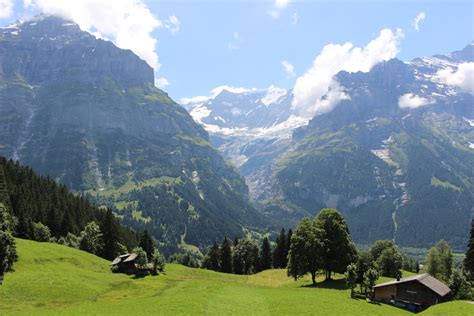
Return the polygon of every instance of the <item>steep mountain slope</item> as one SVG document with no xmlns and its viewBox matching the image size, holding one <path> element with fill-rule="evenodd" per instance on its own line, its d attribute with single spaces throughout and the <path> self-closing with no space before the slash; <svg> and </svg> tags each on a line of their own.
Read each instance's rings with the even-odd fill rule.
<svg viewBox="0 0 474 316">
<path fill-rule="evenodd" d="M 262 206 L 264 213 L 287 225 L 295 222 L 303 216 L 314 215 L 321 207 L 336 207 L 343 211 L 348 220 L 353 238 L 359 243 L 369 243 L 379 239 L 392 239 L 404 246 L 428 247 L 440 239 L 445 239 L 457 248 L 464 249 L 471 215 L 474 211 L 474 98 L 471 91 L 448 84 L 439 79 L 439 71 L 457 71 L 462 64 L 474 62 L 474 45 L 470 44 L 460 51 L 449 54 L 416 59 L 410 62 L 403 62 L 395 59 L 377 65 L 368 73 L 340 73 L 335 77 L 350 99 L 342 101 L 333 111 L 313 118 L 308 125 L 297 128 L 290 124 L 276 133 L 257 133 L 243 138 L 241 130 L 246 130 L 245 125 L 227 126 L 229 116 L 221 114 L 227 103 L 237 107 L 233 112 L 251 111 L 256 98 L 249 98 L 253 92 L 243 96 L 226 94 L 225 105 L 218 96 L 197 108 L 207 107 L 204 126 L 211 134 L 211 139 L 226 155 L 238 157 L 237 165 L 247 181 L 253 199 Z M 264 121 L 282 123 L 270 111 L 266 111 Z M 292 94 L 288 92 L 282 104 L 289 108 L 292 100 Z M 221 121 L 211 115 L 223 117 L 218 129 L 209 127 L 212 121 Z M 291 108 L 286 110 L 285 120 L 292 116 Z M 406 99 L 413 102 L 407 108 Z M 243 106 L 239 100 L 248 101 Z"/>
<path fill-rule="evenodd" d="M 118 49 L 110 42 L 98 39 L 82 30 L 75 24 L 53 16 L 42 16 L 26 22 L 16 24 L 0 30 L 0 155 L 18 159 L 41 174 L 49 176 L 77 191 L 85 191 L 100 202 L 113 204 L 122 210 L 120 215 L 126 223 L 139 228 L 146 227 L 167 246 L 187 243 L 203 246 L 224 235 L 242 235 L 242 227 L 261 223 L 260 218 L 248 201 L 248 190 L 243 180 L 209 144 L 207 132 L 194 122 L 186 110 L 169 98 L 167 94 L 153 86 L 153 69 L 130 51 Z"/>
<path fill-rule="evenodd" d="M 428 69 L 424 60 L 416 60 L 410 63 L 393 60 L 375 66 L 369 73 L 341 73 L 336 77 L 352 100 L 342 101 L 332 112 L 316 117 L 306 126 L 294 131 L 292 149 L 275 162 L 272 177 L 279 191 L 273 191 L 283 205 L 293 205 L 311 214 L 325 206 L 337 207 L 346 214 L 354 239 L 360 242 L 371 242 L 377 239 L 392 239 L 404 246 L 428 247 L 440 239 L 445 239 L 455 247 L 462 249 L 465 245 L 469 221 L 474 208 L 474 151 L 472 147 L 474 132 L 471 120 L 474 116 L 474 96 L 436 82 L 431 78 L 444 64 L 432 65 Z M 414 94 L 429 101 L 427 105 L 413 109 L 400 107 L 400 97 L 407 94 Z M 450 60 L 451 65 L 473 60 L 473 46 L 469 45 L 462 51 L 440 59 L 445 61 Z M 458 58 L 454 56 L 464 56 L 469 59 Z"/>
</svg>

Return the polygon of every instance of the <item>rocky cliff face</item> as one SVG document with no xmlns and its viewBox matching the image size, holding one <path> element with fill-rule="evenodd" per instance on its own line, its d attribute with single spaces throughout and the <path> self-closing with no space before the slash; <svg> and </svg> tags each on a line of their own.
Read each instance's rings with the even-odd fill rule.
<svg viewBox="0 0 474 316">
<path fill-rule="evenodd" d="M 248 183 L 253 200 L 260 205 L 264 213 L 288 226 L 294 224 L 304 216 L 312 216 L 323 207 L 337 207 L 346 215 L 353 238 L 360 243 L 370 243 L 378 239 L 393 239 L 403 246 L 430 247 L 440 239 L 445 239 L 458 249 L 464 249 L 474 205 L 474 131 L 474 98 L 471 90 L 450 85 L 438 78 L 439 71 L 456 72 L 463 64 L 474 62 L 474 45 L 470 44 L 462 50 L 450 54 L 419 58 L 406 63 L 396 59 L 375 65 L 369 73 L 340 73 L 335 77 L 350 99 L 341 102 L 330 112 L 315 117 L 306 125 L 295 124 L 280 125 L 291 117 L 291 91 L 266 106 L 260 105 L 265 92 L 227 93 L 222 97 L 218 96 L 191 109 L 191 114 L 197 116 L 211 135 L 211 140 L 236 164 Z M 247 126 L 244 115 L 257 113 L 260 120 L 250 119 Z M 400 105 L 403 95 L 412 103 L 410 107 Z M 284 127 L 275 132 L 275 126 Z M 261 122 L 275 122 L 266 125 Z"/>
<path fill-rule="evenodd" d="M 260 218 L 248 201 L 248 190 L 243 180 L 208 143 L 208 133 L 195 123 L 186 111 L 153 85 L 153 69 L 130 51 L 119 49 L 109 42 L 98 39 L 88 33 L 81 31 L 77 25 L 56 17 L 42 16 L 32 20 L 0 29 L 0 154 L 31 166 L 38 172 L 51 177 L 77 191 L 84 192 L 100 203 L 112 204 L 121 210 L 119 215 L 129 225 L 139 228 L 148 227 L 170 250 L 187 243 L 203 246 L 224 235 L 232 236 L 242 234 L 242 227 L 262 223 Z"/>
<path fill-rule="evenodd" d="M 435 78 L 441 69 L 457 70 L 460 64 L 473 61 L 473 46 L 469 45 L 464 50 L 445 56 L 422 58 L 406 63 L 396 59 L 377 65 L 368 73 L 339 73 L 337 79 L 351 99 L 342 102 L 331 112 L 316 117 L 306 126 L 296 129 L 293 134 L 293 141 L 286 152 L 272 162 L 266 181 L 273 184 L 272 193 L 264 192 L 274 200 L 268 199 L 267 211 L 282 214 L 314 214 L 320 207 L 336 207 L 343 211 L 348 220 L 353 237 L 360 243 L 367 243 L 379 239 L 392 239 L 404 246 L 428 247 L 443 238 L 458 249 L 464 249 L 474 205 L 474 149 L 474 131 L 472 121 L 474 117 L 474 98 L 472 93 L 442 83 Z M 401 101 L 403 95 L 415 95 L 424 104 L 415 108 L 404 107 Z"/>
</svg>

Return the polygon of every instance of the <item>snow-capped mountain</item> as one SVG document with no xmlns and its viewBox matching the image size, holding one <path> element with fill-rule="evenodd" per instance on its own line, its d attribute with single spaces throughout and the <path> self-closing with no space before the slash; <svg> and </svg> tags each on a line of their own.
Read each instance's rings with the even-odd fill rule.
<svg viewBox="0 0 474 316">
<path fill-rule="evenodd" d="M 448 240 L 454 247 L 463 248 L 474 203 L 474 82 L 474 45 L 470 44 L 463 49 L 450 54 L 419 58 L 406 62 L 395 59 L 377 64 L 368 72 L 340 72 L 334 77 L 346 96 L 329 112 L 316 116 L 306 124 L 303 119 L 297 124 L 288 124 L 277 133 L 249 133 L 249 131 L 266 131 L 289 121 L 297 116 L 291 106 L 293 96 L 290 92 L 266 106 L 261 101 L 268 91 L 253 91 L 242 93 L 224 92 L 191 108 L 191 114 L 211 133 L 211 141 L 223 151 L 225 156 L 233 161 L 245 177 L 252 197 L 267 215 L 294 223 L 304 216 L 313 216 L 321 207 L 337 207 L 346 215 L 354 239 L 361 243 L 369 243 L 377 239 L 395 239 L 400 245 L 426 247 L 440 239 Z M 245 119 L 247 112 L 251 119 Z"/>
<path fill-rule="evenodd" d="M 272 136 L 286 134 L 296 127 L 306 124 L 308 120 L 297 116 L 291 105 L 293 98 L 292 91 L 273 86 L 266 89 L 246 89 L 242 92 L 229 87 L 218 88 L 214 96 L 204 99 L 199 99 L 196 101 L 189 101 L 183 105 L 190 111 L 194 119 L 205 127 L 211 134 L 230 136 L 251 136 L 255 138 L 266 136 Z"/>
</svg>

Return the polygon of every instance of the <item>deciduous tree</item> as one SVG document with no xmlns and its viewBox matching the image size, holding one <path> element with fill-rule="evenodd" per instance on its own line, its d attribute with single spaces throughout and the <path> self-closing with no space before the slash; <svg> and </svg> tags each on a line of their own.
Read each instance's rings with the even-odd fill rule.
<svg viewBox="0 0 474 316">
<path fill-rule="evenodd" d="M 316 274 L 319 269 L 323 268 L 322 256 L 324 251 L 321 239 L 323 232 L 317 228 L 314 221 L 308 218 L 304 218 L 298 225 L 292 236 L 290 246 L 288 268 L 287 274 L 297 279 L 309 273 L 311 274 L 313 286 L 316 284 Z"/>
<path fill-rule="evenodd" d="M 80 237 L 79 248 L 84 251 L 94 254 L 98 254 L 102 249 L 104 245 L 102 239 L 102 234 L 99 226 L 93 221 L 88 223 L 82 232 L 81 231 Z"/>
<path fill-rule="evenodd" d="M 322 261 L 323 267 L 326 273 L 326 279 L 331 279 L 331 272 L 344 273 L 348 265 L 356 260 L 356 248 L 350 236 L 349 230 L 346 222 L 342 215 L 335 209 L 325 208 L 317 215 L 315 220 L 316 226 L 322 233 L 320 240 L 323 246 L 322 257 Z"/>
<path fill-rule="evenodd" d="M 345 277 L 346 286 L 351 289 L 351 297 L 354 297 L 354 290 L 356 286 L 357 282 L 357 268 L 355 264 L 353 263 L 352 263 L 348 265 L 346 270 Z"/>
</svg>

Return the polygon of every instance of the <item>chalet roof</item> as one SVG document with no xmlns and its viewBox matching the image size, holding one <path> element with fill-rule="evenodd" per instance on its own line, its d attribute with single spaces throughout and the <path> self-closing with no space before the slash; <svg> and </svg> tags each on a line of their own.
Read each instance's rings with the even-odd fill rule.
<svg viewBox="0 0 474 316">
<path fill-rule="evenodd" d="M 122 261 L 124 262 L 128 262 L 132 261 L 136 259 L 138 255 L 134 253 L 133 253 L 128 256 L 129 257 L 124 260 Z"/>
<path fill-rule="evenodd" d="M 436 293 L 442 297 L 446 295 L 451 291 L 450 288 L 440 281 L 427 273 L 423 273 L 425 274 L 421 274 L 413 276 L 402 278 L 399 281 L 395 280 L 387 282 L 374 286 L 374 288 L 382 287 L 397 284 L 404 283 L 412 281 L 417 281 L 429 288 Z"/>
<path fill-rule="evenodd" d="M 137 254 L 133 253 L 127 253 L 129 254 L 120 255 L 113 260 L 110 264 L 111 265 L 116 265 L 122 262 L 129 262 L 133 261 L 137 258 Z"/>
</svg>

